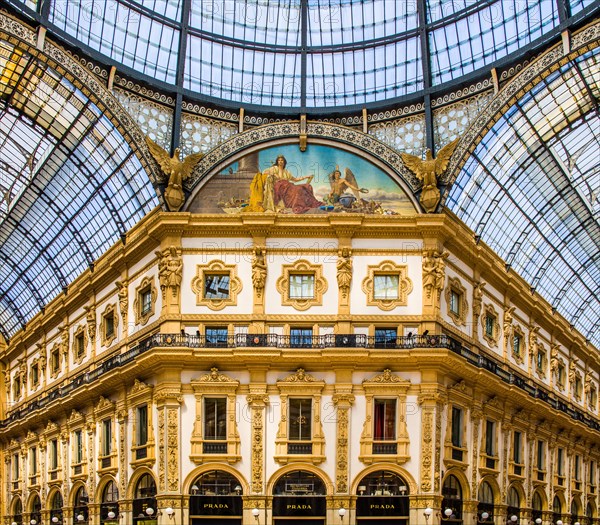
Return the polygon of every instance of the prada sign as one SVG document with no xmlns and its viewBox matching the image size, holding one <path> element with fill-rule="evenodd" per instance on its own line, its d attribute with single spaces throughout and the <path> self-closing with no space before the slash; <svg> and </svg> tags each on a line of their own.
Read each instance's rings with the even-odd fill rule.
<svg viewBox="0 0 600 525">
<path fill-rule="evenodd" d="M 202 496 L 192 495 L 190 498 L 190 516 L 241 516 L 242 514 L 242 496 Z"/>
<path fill-rule="evenodd" d="M 323 496 L 275 496 L 273 499 L 273 515 L 276 516 L 326 516 L 326 498 Z"/>
<path fill-rule="evenodd" d="M 385 516 L 408 517 L 409 513 L 409 500 L 408 496 L 358 496 L 356 505 L 357 511 L 357 516 Z"/>
</svg>

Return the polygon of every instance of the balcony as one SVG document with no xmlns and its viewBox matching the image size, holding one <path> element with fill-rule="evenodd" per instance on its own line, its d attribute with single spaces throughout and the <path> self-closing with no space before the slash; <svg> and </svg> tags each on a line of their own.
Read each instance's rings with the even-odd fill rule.
<svg viewBox="0 0 600 525">
<path fill-rule="evenodd" d="M 288 443 L 287 451 L 289 455 L 295 454 L 308 455 L 312 454 L 312 443 Z"/>
<path fill-rule="evenodd" d="M 373 443 L 372 449 L 372 453 L 374 454 L 393 455 L 397 454 L 397 443 Z"/>
<path fill-rule="evenodd" d="M 203 454 L 227 454 L 227 442 L 207 442 L 203 442 L 203 446 L 202 450 Z"/>
</svg>

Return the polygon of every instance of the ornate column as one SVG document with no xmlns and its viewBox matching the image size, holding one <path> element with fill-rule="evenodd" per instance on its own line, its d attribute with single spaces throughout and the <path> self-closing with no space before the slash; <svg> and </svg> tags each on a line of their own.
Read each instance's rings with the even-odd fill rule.
<svg viewBox="0 0 600 525">
<path fill-rule="evenodd" d="M 350 409 L 356 397 L 351 394 L 351 384 L 349 388 L 338 388 L 333 396 L 333 402 L 337 409 L 337 425 L 336 432 L 337 436 L 336 475 L 336 485 L 335 492 L 341 494 L 347 494 L 349 491 L 349 464 L 348 460 L 349 440 L 349 415 Z"/>
<path fill-rule="evenodd" d="M 480 433 L 483 416 L 482 406 L 480 401 L 476 401 L 471 411 L 472 440 L 471 463 L 471 495 L 472 499 L 477 499 L 478 477 L 478 468 L 480 449 Z"/>
<path fill-rule="evenodd" d="M 95 451 L 96 422 L 94 417 L 91 414 L 86 424 L 86 430 L 88 437 L 88 452 L 87 456 L 88 468 L 88 484 L 87 482 L 88 489 L 89 503 L 94 503 L 94 496 L 96 488 L 96 477 L 97 455 Z"/>
<path fill-rule="evenodd" d="M 179 443 L 180 435 L 179 431 L 180 407 L 183 400 L 180 389 L 176 388 L 159 388 L 155 396 L 157 405 L 158 415 L 159 450 L 158 464 L 159 476 L 159 493 L 180 493 L 180 448 Z"/>
<path fill-rule="evenodd" d="M 127 410 L 124 402 L 119 402 L 117 408 L 117 422 L 119 430 L 118 458 L 119 472 L 118 482 L 119 488 L 119 494 L 125 495 L 126 493 L 128 479 L 127 458 Z"/>
<path fill-rule="evenodd" d="M 269 400 L 266 390 L 260 391 L 251 389 L 251 393 L 246 397 L 251 413 L 251 423 L 252 427 L 251 444 L 251 470 L 250 493 L 256 495 L 264 495 L 264 464 L 265 460 L 264 453 L 264 437 L 265 429 L 264 420 L 265 410 Z"/>
</svg>

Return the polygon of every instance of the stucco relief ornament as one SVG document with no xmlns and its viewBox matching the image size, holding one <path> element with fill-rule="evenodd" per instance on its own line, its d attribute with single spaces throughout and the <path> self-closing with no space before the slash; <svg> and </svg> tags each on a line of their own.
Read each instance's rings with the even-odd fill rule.
<svg viewBox="0 0 600 525">
<path fill-rule="evenodd" d="M 265 286 L 267 274 L 267 267 L 265 259 L 265 252 L 264 248 L 260 246 L 255 246 L 252 262 L 252 281 L 258 297 L 261 297 Z"/>
<path fill-rule="evenodd" d="M 529 337 L 528 336 L 529 349 L 528 349 L 531 361 L 536 355 L 539 349 L 538 337 L 538 333 L 541 327 L 535 326 L 530 326 Z"/>
<path fill-rule="evenodd" d="M 116 285 L 118 289 L 119 309 L 123 320 L 123 324 L 125 325 L 127 324 L 128 302 L 128 285 L 120 281 L 116 281 Z"/>
<path fill-rule="evenodd" d="M 212 367 L 210 373 L 205 375 L 200 378 L 200 381 L 205 382 L 234 382 L 234 380 L 224 374 L 220 374 L 218 368 Z"/>
<path fill-rule="evenodd" d="M 314 377 L 308 374 L 306 374 L 304 368 L 298 368 L 296 373 L 289 376 L 284 379 L 285 382 L 310 382 L 314 381 Z"/>
<path fill-rule="evenodd" d="M 423 255 L 422 269 L 423 273 L 423 287 L 425 290 L 427 298 L 431 299 L 434 289 L 439 300 L 444 285 L 445 277 L 445 261 L 449 256 L 449 252 L 445 250 L 442 252 L 435 250 L 426 250 Z"/>
<path fill-rule="evenodd" d="M 413 155 L 402 153 L 401 157 L 407 169 L 412 172 L 423 185 L 420 198 L 420 202 L 427 213 L 434 213 L 440 201 L 440 192 L 438 186 L 438 178 L 442 176 L 448 167 L 450 159 L 458 143 L 459 139 L 455 139 L 440 150 L 436 158 L 434 160 L 431 150 L 427 150 L 425 160 Z"/>
<path fill-rule="evenodd" d="M 482 304 L 483 290 L 486 284 L 485 282 L 479 282 L 474 285 L 473 291 L 473 315 L 478 319 L 481 313 Z"/>
<path fill-rule="evenodd" d="M 96 335 L 96 314 L 95 305 L 85 306 L 83 308 L 86 314 L 86 319 L 88 331 L 88 336 L 92 344 L 94 343 Z"/>
<path fill-rule="evenodd" d="M 176 148 L 172 157 L 166 150 L 146 136 L 146 143 L 150 152 L 160 167 L 162 171 L 168 178 L 167 187 L 164 193 L 165 200 L 169 208 L 169 211 L 179 211 L 185 199 L 183 188 L 183 182 L 190 177 L 194 168 L 204 155 L 200 153 L 191 154 L 180 161 L 180 149 Z"/>
<path fill-rule="evenodd" d="M 351 250 L 348 248 L 344 248 L 339 251 L 337 265 L 337 278 L 338 284 L 342 297 L 346 298 L 349 292 L 352 278 L 352 267 Z"/>
<path fill-rule="evenodd" d="M 505 346 L 509 349 L 511 344 L 510 335 L 511 337 L 512 329 L 513 313 L 516 307 L 509 307 L 504 311 L 503 324 L 503 330 L 505 341 Z"/>
<path fill-rule="evenodd" d="M 177 297 L 178 292 L 181 285 L 183 266 L 182 260 L 175 246 L 171 246 L 167 249 L 162 251 L 163 252 L 157 251 L 155 253 L 159 259 L 159 281 L 163 299 L 164 302 L 167 290 L 171 288 L 173 297 Z"/>
</svg>

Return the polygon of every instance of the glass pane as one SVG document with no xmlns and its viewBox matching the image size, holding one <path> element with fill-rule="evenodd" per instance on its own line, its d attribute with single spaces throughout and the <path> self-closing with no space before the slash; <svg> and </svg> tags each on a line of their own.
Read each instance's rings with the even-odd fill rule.
<svg viewBox="0 0 600 525">
<path fill-rule="evenodd" d="M 306 298 L 314 298 L 314 274 L 293 274 L 289 276 L 289 296 L 291 299 Z"/>
<path fill-rule="evenodd" d="M 374 401 L 374 440 L 378 441 L 391 440 L 396 440 L 396 400 L 392 399 L 379 399 Z"/>
<path fill-rule="evenodd" d="M 298 441 L 311 439 L 312 399 L 299 399 L 293 398 L 289 400 L 289 440 Z"/>
<path fill-rule="evenodd" d="M 230 278 L 229 274 L 224 275 L 222 274 L 205 274 L 205 280 L 204 297 L 208 299 L 225 299 L 229 298 L 229 290 Z"/>
<path fill-rule="evenodd" d="M 226 440 L 226 404 L 227 400 L 224 398 L 205 398 L 204 408 L 205 410 L 205 424 L 204 428 L 205 432 L 204 439 L 209 440 Z"/>
<path fill-rule="evenodd" d="M 374 275 L 373 286 L 374 284 L 374 299 L 398 299 L 399 295 L 399 275 Z"/>
</svg>

